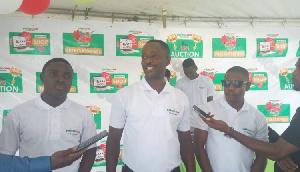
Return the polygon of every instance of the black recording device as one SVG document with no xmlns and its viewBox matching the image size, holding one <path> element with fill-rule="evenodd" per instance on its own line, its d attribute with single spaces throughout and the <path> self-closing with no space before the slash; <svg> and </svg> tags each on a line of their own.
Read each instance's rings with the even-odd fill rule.
<svg viewBox="0 0 300 172">
<path fill-rule="evenodd" d="M 78 145 L 76 151 L 74 152 L 78 152 L 95 143 L 105 137 L 108 136 L 108 132 L 105 130 L 87 140 L 83 142 Z"/>
<path fill-rule="evenodd" d="M 206 118 L 210 118 L 210 116 L 206 113 L 200 109 L 200 108 L 195 105 L 193 105 L 193 110 L 203 117 Z"/>
</svg>

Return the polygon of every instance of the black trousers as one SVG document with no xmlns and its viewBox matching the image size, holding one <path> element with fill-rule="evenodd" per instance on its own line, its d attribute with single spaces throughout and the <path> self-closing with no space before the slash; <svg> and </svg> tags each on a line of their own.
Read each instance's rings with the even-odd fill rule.
<svg viewBox="0 0 300 172">
<path fill-rule="evenodd" d="M 122 172 L 135 172 L 133 170 L 129 168 L 125 163 L 124 166 L 122 168 Z M 180 167 L 179 166 L 175 168 L 170 172 L 180 172 Z"/>
</svg>

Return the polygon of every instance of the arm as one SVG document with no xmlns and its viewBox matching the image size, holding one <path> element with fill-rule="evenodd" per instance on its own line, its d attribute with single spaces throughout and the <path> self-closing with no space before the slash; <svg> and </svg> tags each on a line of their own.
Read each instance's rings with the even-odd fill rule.
<svg viewBox="0 0 300 172">
<path fill-rule="evenodd" d="M 207 123 L 210 127 L 225 133 L 226 132 L 227 133 L 233 138 L 248 148 L 256 152 L 260 152 L 264 154 L 267 158 L 274 160 L 279 160 L 291 154 L 291 153 L 299 151 L 300 149 L 292 144 L 279 137 L 278 141 L 274 143 L 270 143 L 255 139 L 244 135 L 238 132 L 233 129 L 229 129 L 229 127 L 225 122 L 220 120 L 216 120 L 211 117 L 212 118 L 204 119 L 204 118 L 200 116 L 201 119 Z"/>
<path fill-rule="evenodd" d="M 186 132 L 180 131 L 178 129 L 178 136 L 180 144 L 180 150 L 181 156 L 185 165 L 187 172 L 194 172 L 195 170 L 195 160 L 193 154 L 193 148 L 191 136 L 190 131 L 184 131 Z"/>
<path fill-rule="evenodd" d="M 84 153 L 82 159 L 80 163 L 80 166 L 78 171 L 81 172 L 86 172 L 91 171 L 96 155 L 96 147 L 92 147 L 94 148 L 91 148 Z"/>
<path fill-rule="evenodd" d="M 213 100 L 213 96 L 209 96 L 208 98 L 207 96 L 207 102 L 209 102 Z"/>
<path fill-rule="evenodd" d="M 202 170 L 206 172 L 212 172 L 212 168 L 209 160 L 208 157 L 207 153 L 205 149 L 206 140 L 207 140 L 208 133 L 207 131 L 196 128 L 195 128 L 194 132 L 195 136 L 195 143 L 194 143 L 196 148 L 195 153 L 196 151 L 196 157 L 199 164 Z"/>
<path fill-rule="evenodd" d="M 256 152 L 256 157 L 251 167 L 251 171 L 249 172 L 264 172 L 267 162 L 267 158 L 261 153 Z"/>
<path fill-rule="evenodd" d="M 107 144 L 106 151 L 106 168 L 107 172 L 115 172 L 117 164 L 120 151 L 120 142 L 123 131 L 123 129 L 120 129 L 114 128 L 110 126 L 109 130 L 109 134 L 108 136 L 106 146 Z"/>
</svg>

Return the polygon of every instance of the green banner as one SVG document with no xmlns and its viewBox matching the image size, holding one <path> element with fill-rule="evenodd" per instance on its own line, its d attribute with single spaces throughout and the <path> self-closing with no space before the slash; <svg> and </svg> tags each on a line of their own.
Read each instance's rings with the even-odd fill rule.
<svg viewBox="0 0 300 172">
<path fill-rule="evenodd" d="M 99 147 L 98 145 L 97 147 L 96 156 L 94 162 L 93 167 L 97 167 L 106 166 L 106 140 L 102 140 L 101 139 Z M 123 145 L 120 145 L 120 151 L 119 153 L 117 165 L 122 165 L 124 164 L 121 157 L 123 149 Z"/>
<path fill-rule="evenodd" d="M 63 33 L 63 54 L 82 55 L 105 56 L 104 55 L 104 35 L 102 34 L 92 34 L 89 30 L 80 29 L 76 30 L 72 33 Z"/>
<path fill-rule="evenodd" d="M 50 34 L 48 33 L 33 33 L 25 31 L 21 32 L 9 32 L 9 40 L 10 54 L 25 54 L 44 55 L 50 55 Z"/>
<path fill-rule="evenodd" d="M 270 101 L 265 104 L 267 105 L 257 105 L 258 110 L 264 114 L 266 118 L 268 123 L 289 123 L 290 121 L 290 105 L 288 104 L 284 104 L 278 103 L 278 100 L 270 100 Z"/>
<path fill-rule="evenodd" d="M 224 88 L 223 88 L 221 80 L 224 80 L 225 74 L 226 73 L 216 73 L 214 78 L 212 78 L 215 90 L 218 91 L 224 91 Z"/>
<path fill-rule="evenodd" d="M 86 106 L 92 114 L 93 115 L 96 126 L 96 129 L 101 129 L 101 114 L 100 107 L 94 106 Z"/>
<path fill-rule="evenodd" d="M 221 37 L 223 38 L 212 38 L 212 52 L 213 58 L 245 58 L 246 56 L 246 38 L 240 38 L 230 37 L 225 35 Z"/>
<path fill-rule="evenodd" d="M 281 69 L 279 75 L 280 89 L 283 90 L 293 90 L 293 86 L 294 86 L 292 82 L 292 72 L 296 69 L 294 68 L 283 68 L 285 69 Z"/>
<path fill-rule="evenodd" d="M 41 82 L 40 77 L 41 72 L 36 72 L 36 93 L 42 93 L 44 90 L 44 84 Z M 74 73 L 73 76 L 73 78 L 71 86 L 69 93 L 78 93 L 78 88 L 77 77 L 77 73 Z"/>
<path fill-rule="evenodd" d="M 4 123 L 7 117 L 8 112 L 10 112 L 11 110 L 3 110 L 2 127 L 4 125 Z M 3 127 L 2 128 L 3 128 Z"/>
<path fill-rule="evenodd" d="M 116 92 L 124 87 L 128 86 L 128 74 L 122 73 L 113 73 L 104 72 L 100 73 L 90 73 L 90 93 L 116 93 Z"/>
<path fill-rule="evenodd" d="M 20 69 L 12 67 L 0 67 L 0 92 L 7 92 L 22 93 L 23 91 L 22 75 L 22 71 Z"/>
<path fill-rule="evenodd" d="M 201 36 L 194 34 L 172 34 L 170 35 L 169 35 L 167 40 L 166 41 L 170 49 L 170 53 L 172 58 L 202 58 L 203 56 L 203 41 L 201 37 Z"/>
<path fill-rule="evenodd" d="M 129 34 L 127 35 L 116 35 L 116 56 L 134 56 L 141 57 L 142 49 L 146 43 L 150 40 L 152 40 L 155 38 L 152 36 L 137 36 L 133 34 Z"/>
<path fill-rule="evenodd" d="M 256 55 L 259 59 L 259 57 L 263 58 L 266 57 L 286 57 L 287 51 L 288 53 L 288 39 L 286 38 L 272 38 L 269 37 L 265 38 L 258 38 L 256 39 L 257 45 L 257 53 Z"/>
<path fill-rule="evenodd" d="M 268 90 L 268 76 L 266 72 L 249 72 L 249 80 L 251 83 L 250 89 L 248 90 Z"/>
</svg>

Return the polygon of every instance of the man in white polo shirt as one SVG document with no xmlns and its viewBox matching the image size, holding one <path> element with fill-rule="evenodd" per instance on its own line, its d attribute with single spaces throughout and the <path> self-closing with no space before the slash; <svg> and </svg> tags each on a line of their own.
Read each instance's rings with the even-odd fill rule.
<svg viewBox="0 0 300 172">
<path fill-rule="evenodd" d="M 230 172 L 263 172 L 266 164 L 266 158 L 260 153 L 255 151 L 256 157 L 254 160 L 254 152 L 233 139 L 226 137 L 223 133 L 211 128 L 199 118 L 198 114 L 194 116 L 194 121 L 191 125 L 195 128 L 196 157 L 203 171 L 210 172 Z M 220 99 L 208 103 L 203 106 L 203 111 L 215 114 L 215 118 L 226 122 L 236 130 L 250 137 L 265 141 L 268 141 L 268 131 L 266 119 L 263 114 L 244 100 L 245 92 L 249 90 L 251 84 L 249 81 L 249 75 L 247 70 L 239 66 L 234 66 L 227 71 L 225 77 L 222 81 L 225 96 Z"/>
<path fill-rule="evenodd" d="M 67 95 L 71 87 L 74 72 L 69 62 L 62 58 L 53 58 L 44 65 L 40 78 L 44 85 L 44 92 L 37 98 L 16 106 L 9 113 L 7 119 L 0 135 L 0 153 L 10 155 L 14 155 L 18 149 L 21 157 L 27 156 L 31 158 L 42 156 L 49 156 L 53 153 L 62 149 L 66 149 L 82 142 L 88 139 L 96 134 L 96 129 L 93 117 L 91 113 L 85 107 L 67 99 Z M 83 172 L 87 172 L 91 170 L 95 158 L 96 152 L 95 144 L 85 152 L 82 159 L 75 161 L 72 165 L 56 170 L 58 171 L 73 172 L 78 171 Z"/>
<path fill-rule="evenodd" d="M 201 75 L 197 72 L 198 68 L 192 58 L 188 58 L 190 59 L 185 59 L 182 64 L 185 76 L 177 81 L 176 85 L 176 89 L 177 88 L 183 91 L 187 96 L 189 100 L 190 105 L 191 113 L 190 119 L 192 120 L 195 113 L 192 109 L 193 104 L 199 107 L 200 107 L 207 102 L 209 102 L 213 100 L 213 96 L 215 92 L 214 87 L 212 80 L 209 77 Z M 191 130 L 192 134 L 194 131 L 193 127 L 192 126 Z"/>
<path fill-rule="evenodd" d="M 190 111 L 187 97 L 183 92 L 171 86 L 164 77 L 165 75 L 166 66 L 169 65 L 171 59 L 169 55 L 170 51 L 168 45 L 164 42 L 160 40 L 151 40 L 144 45 L 142 52 L 142 66 L 145 76 L 141 81 L 130 86 L 126 87 L 118 92 L 112 105 L 110 120 L 110 124 L 109 133 L 107 141 L 106 166 L 108 172 L 115 172 L 120 148 L 120 141 L 124 128 L 124 141 L 123 146 L 122 159 L 125 164 L 123 167 L 123 172 L 176 172 L 180 172 L 179 166 L 181 162 L 181 156 L 188 172 L 195 172 L 195 164 L 193 156 L 192 145 L 190 134 L 189 115 Z"/>
</svg>

